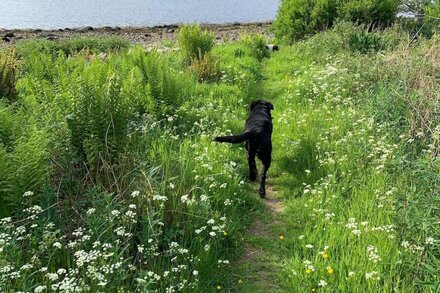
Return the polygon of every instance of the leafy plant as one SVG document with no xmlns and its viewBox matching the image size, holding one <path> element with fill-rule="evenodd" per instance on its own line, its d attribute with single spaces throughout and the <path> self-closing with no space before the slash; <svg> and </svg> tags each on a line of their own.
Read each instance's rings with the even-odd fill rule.
<svg viewBox="0 0 440 293">
<path fill-rule="evenodd" d="M 214 34 L 207 31 L 202 30 L 199 25 L 194 24 L 194 25 L 181 26 L 178 36 L 178 42 L 183 54 L 185 59 L 189 63 L 194 58 L 200 60 L 204 58 L 204 55 L 210 51 L 214 45 L 214 41 L 215 37 Z"/>
</svg>

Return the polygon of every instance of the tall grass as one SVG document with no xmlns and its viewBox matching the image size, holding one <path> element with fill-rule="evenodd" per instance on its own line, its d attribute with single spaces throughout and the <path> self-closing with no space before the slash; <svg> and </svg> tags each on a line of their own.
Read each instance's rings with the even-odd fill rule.
<svg viewBox="0 0 440 293">
<path fill-rule="evenodd" d="M 16 58 L 15 48 L 11 47 L 10 49 L 6 48 L 0 51 L 0 98 L 3 97 L 12 98 L 15 94 L 15 88 L 18 77 L 18 61 Z"/>
</svg>

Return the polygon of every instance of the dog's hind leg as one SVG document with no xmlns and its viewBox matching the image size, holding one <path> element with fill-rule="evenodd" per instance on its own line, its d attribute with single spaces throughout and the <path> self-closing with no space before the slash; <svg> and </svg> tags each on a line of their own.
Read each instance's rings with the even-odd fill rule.
<svg viewBox="0 0 440 293">
<path fill-rule="evenodd" d="M 254 181 L 256 180 L 258 172 L 257 169 L 255 159 L 256 153 L 256 149 L 254 145 L 250 142 L 248 142 L 250 141 L 246 142 L 246 146 L 248 159 L 249 171 L 249 180 Z"/>
<path fill-rule="evenodd" d="M 271 152 L 267 152 L 259 154 L 259 158 L 261 159 L 263 165 L 263 169 L 260 183 L 259 192 L 259 193 L 262 199 L 263 198 L 266 196 L 266 185 L 265 187 L 267 172 L 271 164 Z"/>
</svg>

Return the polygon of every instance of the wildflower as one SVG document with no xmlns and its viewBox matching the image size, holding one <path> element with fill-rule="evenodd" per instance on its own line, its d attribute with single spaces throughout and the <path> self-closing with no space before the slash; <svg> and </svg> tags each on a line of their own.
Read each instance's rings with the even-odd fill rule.
<svg viewBox="0 0 440 293">
<path fill-rule="evenodd" d="M 328 259 L 329 258 L 329 254 L 326 252 L 325 251 L 322 255 L 323 259 Z"/>
<path fill-rule="evenodd" d="M 309 244 L 305 245 L 306 248 L 312 249 L 313 247 L 313 245 Z"/>
<path fill-rule="evenodd" d="M 309 268 L 308 268 L 305 270 L 306 274 L 311 274 L 312 270 Z"/>
<path fill-rule="evenodd" d="M 305 236 L 303 235 L 301 235 L 297 238 L 300 240 L 304 239 Z"/>
<path fill-rule="evenodd" d="M 130 196 L 134 198 L 139 196 L 140 192 L 138 191 L 134 191 L 130 194 L 132 195 Z"/>
<path fill-rule="evenodd" d="M 373 279 L 378 280 L 381 278 L 377 275 L 379 275 L 379 273 L 375 271 L 371 271 L 373 272 L 365 273 L 365 277 L 368 281 L 368 279 Z"/>
<path fill-rule="evenodd" d="M 194 270 L 193 273 L 194 276 L 198 276 L 198 271 L 196 270 Z"/>
<path fill-rule="evenodd" d="M 34 195 L 35 194 L 31 191 L 26 191 L 23 195 L 23 197 L 29 197 Z"/>
<path fill-rule="evenodd" d="M 56 242 L 53 244 L 53 248 L 54 247 L 58 249 L 61 249 L 62 248 L 62 244 L 58 242 Z"/>
<path fill-rule="evenodd" d="M 226 236 L 229 234 L 225 231 L 223 231 L 223 235 Z"/>
<path fill-rule="evenodd" d="M 86 214 L 89 215 L 93 214 L 96 210 L 95 208 L 91 208 L 87 210 Z"/>
<path fill-rule="evenodd" d="M 217 290 L 221 290 L 223 288 L 219 285 L 217 285 L 216 288 Z"/>
<path fill-rule="evenodd" d="M 38 285 L 40 286 L 37 286 L 34 290 L 35 293 L 40 293 L 44 291 L 45 289 L 46 291 L 46 286 Z"/>
<path fill-rule="evenodd" d="M 117 210 L 113 210 L 112 212 L 111 210 L 111 215 L 115 217 L 116 217 L 121 213 Z"/>
<path fill-rule="evenodd" d="M 280 235 L 279 238 L 280 240 L 284 240 L 284 238 L 285 240 L 284 235 Z"/>
<path fill-rule="evenodd" d="M 434 244 L 435 240 L 433 237 L 427 237 L 425 240 L 425 244 L 430 245 Z"/>
<path fill-rule="evenodd" d="M 238 283 L 241 284 L 243 283 L 243 280 L 242 279 L 238 279 Z"/>
<path fill-rule="evenodd" d="M 334 270 L 330 267 L 325 268 L 327 269 L 327 273 L 329 274 L 333 274 Z"/>
<path fill-rule="evenodd" d="M 318 286 L 323 287 L 327 286 L 327 282 L 323 280 L 320 280 L 318 284 Z"/>
<path fill-rule="evenodd" d="M 348 274 L 348 277 L 350 277 L 354 276 L 355 272 L 350 271 Z"/>
</svg>

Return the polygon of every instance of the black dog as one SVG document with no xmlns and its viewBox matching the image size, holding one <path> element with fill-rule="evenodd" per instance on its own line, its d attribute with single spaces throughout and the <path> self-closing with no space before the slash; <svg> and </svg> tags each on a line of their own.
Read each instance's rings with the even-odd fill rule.
<svg viewBox="0 0 440 293">
<path fill-rule="evenodd" d="M 259 191 L 260 196 L 264 198 L 266 194 L 265 187 L 266 175 L 271 163 L 272 144 L 271 137 L 273 129 L 271 111 L 275 108 L 270 102 L 262 100 L 256 100 L 251 103 L 250 108 L 250 114 L 245 125 L 245 130 L 242 134 L 231 136 L 216 137 L 214 140 L 218 142 L 239 143 L 246 141 L 245 146 L 248 154 L 249 174 L 249 178 L 251 181 L 255 181 L 257 176 L 257 169 L 255 161 L 256 154 L 262 162 L 264 168 L 262 174 Z"/>
</svg>

